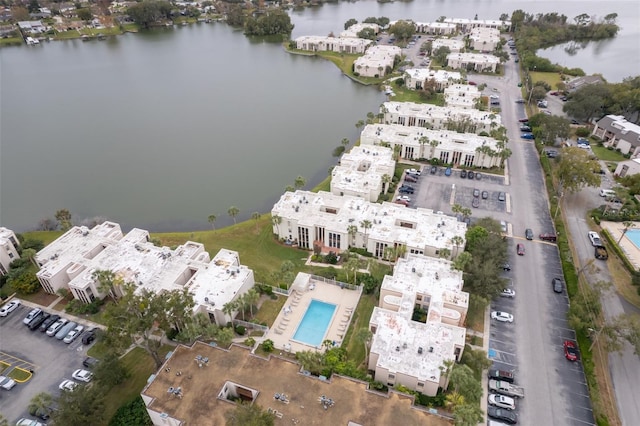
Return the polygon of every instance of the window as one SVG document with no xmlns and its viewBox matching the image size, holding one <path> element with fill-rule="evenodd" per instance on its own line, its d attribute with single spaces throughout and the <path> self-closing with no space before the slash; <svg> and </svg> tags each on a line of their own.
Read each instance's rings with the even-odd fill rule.
<svg viewBox="0 0 640 426">
<path fill-rule="evenodd" d="M 395 375 L 393 374 L 389 374 L 388 377 L 389 380 L 393 380 L 395 379 Z"/>
<path fill-rule="evenodd" d="M 418 387 L 424 387 L 424 383 L 420 382 L 418 382 Z"/>
</svg>

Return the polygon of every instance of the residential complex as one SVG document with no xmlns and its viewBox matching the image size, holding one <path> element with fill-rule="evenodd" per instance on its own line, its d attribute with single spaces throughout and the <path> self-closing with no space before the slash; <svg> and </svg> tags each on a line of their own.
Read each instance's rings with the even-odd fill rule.
<svg viewBox="0 0 640 426">
<path fill-rule="evenodd" d="M 465 109 L 475 109 L 478 101 L 480 100 L 481 94 L 476 86 L 464 84 L 456 84 L 446 87 L 444 91 L 446 105 L 450 107 L 455 107 Z"/>
<path fill-rule="evenodd" d="M 489 20 L 482 20 L 459 18 L 444 18 L 444 23 L 452 24 L 456 26 L 459 30 L 466 33 L 470 31 L 475 28 L 494 28 L 500 30 L 508 30 L 511 26 L 511 21 Z"/>
<path fill-rule="evenodd" d="M 623 116 L 613 115 L 607 115 L 596 122 L 592 134 L 600 138 L 606 146 L 614 147 L 624 154 L 631 154 L 636 157 L 640 152 L 640 126 L 626 120 Z"/>
<path fill-rule="evenodd" d="M 211 320 L 220 325 L 224 325 L 234 317 L 222 312 L 224 305 L 233 301 L 253 287 L 255 281 L 253 271 L 240 264 L 238 253 L 221 248 L 212 261 L 201 243 L 188 241 L 174 249 L 156 246 L 151 243 L 148 231 L 135 228 L 124 236 L 119 225 L 112 222 L 105 222 L 91 229 L 75 226 L 35 255 L 40 270 L 36 275 L 45 291 L 53 294 L 62 288 L 68 289 L 75 298 L 87 304 L 98 298 L 104 298 L 110 290 L 101 289 L 93 276 L 94 271 L 105 270 L 112 271 L 121 282 L 134 284 L 137 292 L 145 290 L 155 293 L 176 290 L 187 289 L 195 301 L 194 314 L 200 312 L 208 315 Z M 113 296 L 122 296 L 122 289 L 117 285 L 113 290 Z"/>
<path fill-rule="evenodd" d="M 452 164 L 456 166 L 489 168 L 499 166 L 500 162 L 498 141 L 492 138 L 481 136 L 471 133 L 461 133 L 445 130 L 433 130 L 422 127 L 406 126 L 395 124 L 374 124 L 365 126 L 361 134 L 361 145 L 373 145 L 388 144 L 393 147 L 400 146 L 400 157 L 408 159 L 430 159 L 435 158 L 444 164 Z"/>
<path fill-rule="evenodd" d="M 500 62 L 499 58 L 493 55 L 488 54 L 468 53 L 452 53 L 447 56 L 447 66 L 456 69 L 464 69 L 469 71 L 472 70 L 476 72 L 496 72 L 498 66 Z"/>
<path fill-rule="evenodd" d="M 371 40 L 356 38 L 342 38 L 318 36 L 302 36 L 295 40 L 297 49 L 312 51 L 329 51 L 353 54 L 361 54 L 374 42 Z"/>
<path fill-rule="evenodd" d="M 462 271 L 454 270 L 449 260 L 410 255 L 397 261 L 392 276 L 385 276 L 381 287 L 378 306 L 374 308 L 368 327 L 373 335 L 369 359 L 368 369 L 374 372 L 374 379 L 390 386 L 401 385 L 429 396 L 436 396 L 439 387 L 446 387 L 447 375 L 442 373 L 446 362 L 460 361 L 465 344 L 466 331 L 463 326 L 468 308 L 469 294 L 463 291 Z M 425 313 L 424 322 L 412 320 L 416 308 Z"/>
<path fill-rule="evenodd" d="M 428 68 L 410 68 L 405 71 L 404 76 L 405 84 L 409 89 L 418 90 L 422 90 L 427 86 L 427 82 L 431 82 L 435 83 L 436 90 L 441 91 L 453 84 L 459 83 L 463 80 L 462 76 L 459 72 L 442 70 L 432 70 Z"/>
<path fill-rule="evenodd" d="M 396 46 L 379 46 L 375 45 L 367 49 L 364 56 L 357 58 L 354 62 L 354 72 L 363 77 L 382 77 L 393 69 L 395 60 L 401 56 L 402 52 L 400 48 Z"/>
<path fill-rule="evenodd" d="M 634 175 L 640 173 L 640 158 L 636 158 L 628 160 L 618 162 L 618 163 L 614 172 L 614 176 L 622 177 Z"/>
<path fill-rule="evenodd" d="M 456 31 L 456 25 L 451 23 L 441 22 L 433 22 L 427 23 L 415 22 L 416 32 L 425 34 L 436 35 L 453 35 Z"/>
<path fill-rule="evenodd" d="M 271 211 L 272 216 L 280 218 L 273 224 L 273 231 L 279 238 L 290 242 L 301 248 L 309 250 L 319 248 L 322 253 L 347 251 L 349 247 L 364 248 L 376 258 L 390 258 L 396 253 L 410 253 L 434 257 L 439 257 L 446 254 L 453 258 L 463 251 L 464 244 L 454 244 L 456 237 L 465 238 L 466 224 L 453 217 L 429 209 L 419 208 L 408 208 L 398 204 L 386 202 L 381 204 L 368 202 L 362 198 L 350 196 L 339 196 L 323 191 L 316 193 L 306 191 L 284 192 Z"/>
<path fill-rule="evenodd" d="M 442 107 L 431 104 L 420 104 L 409 102 L 395 102 L 391 101 L 383 103 L 380 109 L 384 124 L 397 124 L 408 126 L 426 127 L 435 130 L 445 129 L 468 133 L 490 132 L 490 130 L 500 127 L 501 119 L 499 115 L 489 112 L 463 108 L 451 107 Z"/>
<path fill-rule="evenodd" d="M 330 186 L 331 193 L 338 195 L 348 195 L 362 198 L 368 201 L 375 202 L 383 191 L 387 189 L 391 178 L 395 172 L 395 163 L 392 150 L 388 148 L 379 146 L 354 146 L 349 153 L 343 155 L 339 164 L 332 171 L 332 176 Z M 385 182 L 385 175 L 390 180 Z"/>
<path fill-rule="evenodd" d="M 380 26 L 374 23 L 357 23 L 352 25 L 348 28 L 340 33 L 340 38 L 359 38 L 358 33 L 365 29 L 372 29 L 376 35 L 380 30 Z"/>
<path fill-rule="evenodd" d="M 14 232 L 11 230 L 4 227 L 0 227 L 0 275 L 5 275 L 8 273 L 10 264 L 15 260 L 20 258 L 19 253 L 20 244 Z"/>
<path fill-rule="evenodd" d="M 450 52 L 454 53 L 455 52 L 459 52 L 464 49 L 465 43 L 461 40 L 446 38 L 438 38 L 432 41 L 432 52 L 434 52 L 440 48 L 445 47 L 449 48 Z"/>
<path fill-rule="evenodd" d="M 497 28 L 483 27 L 477 27 L 472 29 L 469 35 L 469 39 L 472 49 L 483 52 L 490 52 L 495 50 L 500 40 L 500 32 Z"/>
<path fill-rule="evenodd" d="M 299 364 L 276 353 L 266 358 L 252 354 L 249 349 L 234 344 L 227 350 L 197 342 L 191 348 L 180 345 L 174 349 L 158 372 L 151 376 L 141 395 L 153 424 L 159 426 L 202 425 L 224 425 L 228 414 L 237 408 L 237 403 L 242 401 L 259 406 L 275 415 L 275 424 L 325 425 L 358 425 L 391 424 L 438 426 L 450 425 L 450 420 L 431 415 L 427 410 L 415 408 L 413 397 L 398 393 L 392 390 L 385 394 L 369 391 L 366 382 L 334 374 L 329 380 L 313 377 L 301 370 Z"/>
</svg>

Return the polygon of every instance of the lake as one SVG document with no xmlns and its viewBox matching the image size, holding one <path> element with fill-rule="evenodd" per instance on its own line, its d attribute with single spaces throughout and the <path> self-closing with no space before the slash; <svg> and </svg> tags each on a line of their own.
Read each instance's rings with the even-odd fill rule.
<svg viewBox="0 0 640 426">
<path fill-rule="evenodd" d="M 0 118 L 0 223 L 17 231 L 34 229 L 39 221 L 67 207 L 78 221 L 99 216 L 121 223 L 123 228 L 140 227 L 155 231 L 207 229 L 207 216 L 217 215 L 216 228 L 234 223 L 227 213 L 230 206 L 239 207 L 238 221 L 249 219 L 253 212 L 268 213 L 287 185 L 299 175 L 306 177 L 309 188 L 324 179 L 337 160 L 330 154 L 345 136 L 354 142 L 358 135 L 355 123 L 370 111 L 376 111 L 386 97 L 374 88 L 358 85 L 342 75 L 334 65 L 321 59 L 287 54 L 280 44 L 253 40 L 222 23 L 202 23 L 89 42 L 77 40 L 46 43 L 33 49 L 23 46 L 0 49 Z M 393 20 L 412 17 L 417 21 L 435 20 L 440 16 L 492 19 L 520 8 L 532 13 L 556 11 L 572 17 L 584 12 L 601 16 L 616 11 L 623 29 L 618 37 L 607 45 L 608 54 L 616 55 L 616 66 L 632 70 L 639 56 L 638 8 L 635 2 L 556 2 L 489 0 L 430 0 L 379 4 L 373 0 L 342 2 L 291 12 L 295 27 L 293 35 L 338 33 L 349 18 L 361 20 L 369 16 L 386 16 Z M 586 72 L 593 64 L 597 72 L 614 67 L 596 60 L 585 48 L 582 67 Z"/>
</svg>

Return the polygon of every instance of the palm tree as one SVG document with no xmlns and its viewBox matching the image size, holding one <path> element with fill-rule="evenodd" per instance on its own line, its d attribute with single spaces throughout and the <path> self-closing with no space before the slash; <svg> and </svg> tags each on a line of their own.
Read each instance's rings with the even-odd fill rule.
<svg viewBox="0 0 640 426">
<path fill-rule="evenodd" d="M 212 214 L 208 216 L 208 222 L 211 224 L 213 229 L 215 230 L 215 226 L 214 224 L 217 218 L 218 217 L 214 214 Z"/>
<path fill-rule="evenodd" d="M 367 328 L 359 328 L 354 337 L 359 342 L 363 344 L 365 351 L 365 365 L 368 370 L 369 345 L 374 334 Z"/>
<path fill-rule="evenodd" d="M 281 217 L 278 215 L 272 215 L 271 220 L 272 224 L 276 227 L 276 229 L 279 236 L 279 226 L 282 222 L 282 217 Z"/>
<path fill-rule="evenodd" d="M 428 143 L 429 143 L 429 139 L 427 136 L 423 136 L 419 138 L 420 149 L 420 153 L 419 157 L 422 158 L 424 158 L 424 145 Z"/>
<path fill-rule="evenodd" d="M 222 311 L 225 315 L 229 316 L 230 319 L 233 320 L 232 314 L 238 308 L 238 304 L 237 301 L 232 301 L 223 305 Z"/>
<path fill-rule="evenodd" d="M 464 396 L 459 393 L 455 391 L 451 391 L 453 392 L 448 393 L 445 398 L 445 406 L 449 411 L 453 411 L 456 407 L 461 406 L 465 404 L 465 400 Z"/>
<path fill-rule="evenodd" d="M 117 278 L 115 273 L 109 270 L 95 270 L 92 274 L 92 279 L 97 282 L 97 290 L 101 293 L 105 293 L 109 295 L 115 302 L 116 300 L 114 286 L 121 284 L 120 280 Z"/>
<path fill-rule="evenodd" d="M 364 123 L 365 124 L 363 120 L 358 120 L 355 125 L 357 129 L 362 129 L 360 128 L 364 127 Z"/>
<path fill-rule="evenodd" d="M 301 189 L 305 186 L 306 182 L 306 180 L 304 177 L 300 176 L 299 176 L 295 179 L 294 183 L 294 187 L 296 190 Z"/>
<path fill-rule="evenodd" d="M 617 242 L 618 245 L 627 232 L 629 228 L 631 228 L 635 226 L 635 223 L 631 221 L 623 221 L 624 229 L 620 237 Z"/>
<path fill-rule="evenodd" d="M 388 174 L 384 174 L 381 179 L 382 179 L 382 183 L 384 184 L 384 192 L 385 194 L 388 192 L 389 184 L 390 183 L 392 182 L 392 179 L 390 175 Z"/>
<path fill-rule="evenodd" d="M 256 230 L 258 230 L 258 222 L 261 216 L 262 215 L 258 212 L 254 212 L 253 214 L 252 212 L 252 219 L 254 219 L 256 224 Z"/>
<path fill-rule="evenodd" d="M 442 142 L 435 140 L 429 141 L 429 143 L 431 147 L 431 152 L 430 159 L 434 158 L 435 156 L 435 150 L 439 145 Z"/>
<path fill-rule="evenodd" d="M 347 138 L 343 138 L 341 142 L 341 145 L 345 147 L 345 148 L 350 144 L 350 140 Z"/>
<path fill-rule="evenodd" d="M 360 227 L 364 229 L 365 237 L 365 249 L 368 245 L 368 228 L 369 230 L 372 226 L 372 222 L 368 220 L 364 220 L 360 222 Z"/>
<path fill-rule="evenodd" d="M 355 235 L 356 235 L 358 231 L 358 227 L 355 225 L 349 225 L 347 228 L 348 235 L 350 236 L 350 241 L 352 242 L 348 245 L 352 246 L 355 245 Z"/>
<path fill-rule="evenodd" d="M 256 288 L 251 288 L 245 294 L 245 298 L 248 305 L 249 305 L 250 309 L 251 316 L 253 316 L 253 305 L 258 302 L 258 301 L 260 297 L 259 293 L 254 289 Z"/>
<path fill-rule="evenodd" d="M 285 192 L 294 192 L 295 190 L 294 186 L 290 185 L 287 185 L 285 188 Z"/>
<path fill-rule="evenodd" d="M 439 257 L 442 258 L 449 259 L 451 256 L 451 250 L 450 250 L 447 248 L 443 248 L 439 250 Z"/>
<path fill-rule="evenodd" d="M 228 214 L 233 218 L 234 222 L 235 225 L 236 223 L 236 217 L 239 213 L 239 209 L 235 206 L 231 206 L 228 210 Z"/>
<path fill-rule="evenodd" d="M 457 235 L 451 238 L 451 242 L 456 248 L 456 254 L 455 252 L 456 256 L 458 252 L 460 247 L 464 242 L 464 241 L 463 237 Z"/>
</svg>

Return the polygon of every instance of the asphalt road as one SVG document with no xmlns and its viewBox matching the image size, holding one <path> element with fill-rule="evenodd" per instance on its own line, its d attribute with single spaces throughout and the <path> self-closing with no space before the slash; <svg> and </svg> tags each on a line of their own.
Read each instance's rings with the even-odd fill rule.
<svg viewBox="0 0 640 426">
<path fill-rule="evenodd" d="M 625 344 L 621 353 L 610 353 L 609 358 L 609 368 L 614 387 L 616 401 L 619 415 L 623 425 L 637 425 L 640 419 L 640 360 L 629 343 Z M 603 200 L 598 194 L 598 188 L 585 188 L 579 193 L 566 195 L 563 206 L 567 219 L 568 227 L 578 255 L 576 266 L 584 266 L 594 257 L 593 248 L 587 236 L 587 232 L 591 230 L 585 218 L 589 210 L 602 204 Z M 603 294 L 602 303 L 605 318 L 610 319 L 623 313 L 640 315 L 640 311 L 628 303 L 611 288 Z M 597 269 L 590 268 L 586 269 L 585 278 L 592 284 L 599 281 L 611 282 L 612 279 L 606 262 L 596 260 L 593 264 Z M 611 180 L 609 176 L 602 186 L 609 189 Z"/>
<path fill-rule="evenodd" d="M 510 274 L 516 294 L 513 301 L 500 300 L 494 302 L 493 310 L 502 308 L 514 314 L 515 320 L 513 324 L 491 324 L 490 353 L 497 366 L 514 370 L 516 374 L 516 382 L 525 388 L 526 398 L 519 402 L 520 425 L 590 425 L 595 424 L 581 363 L 571 363 L 564 358 L 562 346 L 564 339 L 573 339 L 574 335 L 566 320 L 568 305 L 566 294 L 557 294 L 552 291 L 551 278 L 562 275 L 559 256 L 556 246 L 537 240 L 537 234 L 553 230 L 542 172 L 534 143 L 521 139 L 518 120 L 524 117 L 523 106 L 514 102 L 521 97 L 517 67 L 512 58 L 506 65 L 505 76 L 499 77 L 470 74 L 468 78 L 479 84 L 486 83 L 485 95 L 496 93 L 500 96 L 502 124 L 508 129 L 509 145 L 514 155 L 508 160 L 509 178 L 509 192 L 511 199 L 511 213 L 508 221 L 512 224 L 513 236 L 509 244 L 512 269 Z M 515 243 L 524 243 L 526 251 L 525 256 L 516 256 Z M 524 239 L 525 228 L 531 228 L 536 238 L 533 242 Z"/>
</svg>

